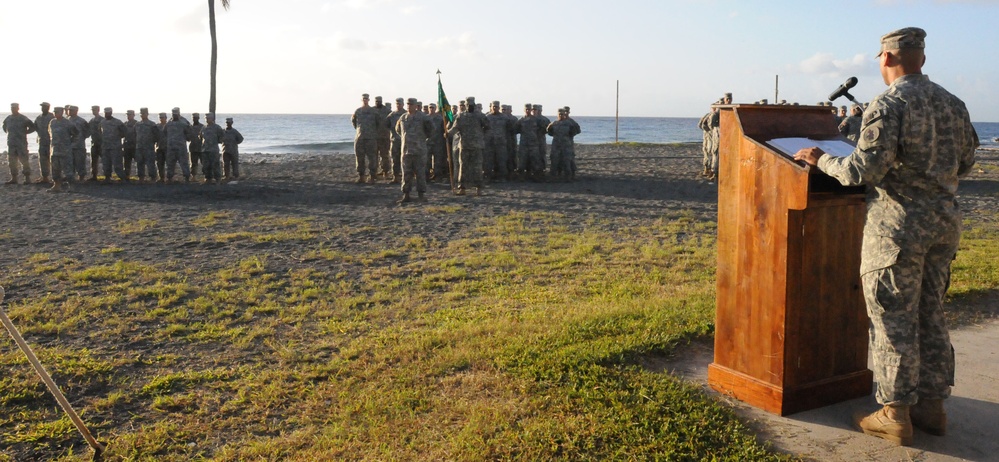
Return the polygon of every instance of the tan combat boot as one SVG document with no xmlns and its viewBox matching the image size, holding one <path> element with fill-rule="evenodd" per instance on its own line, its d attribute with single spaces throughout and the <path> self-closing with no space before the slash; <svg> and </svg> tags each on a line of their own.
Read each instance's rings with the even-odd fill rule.
<svg viewBox="0 0 999 462">
<path fill-rule="evenodd" d="M 913 439 L 913 425 L 909 417 L 909 405 L 886 405 L 881 409 L 865 417 L 861 415 L 855 417 L 856 423 L 865 434 L 881 438 L 903 446 L 911 446 Z"/>
<path fill-rule="evenodd" d="M 929 399 L 921 398 L 917 404 L 910 407 L 910 418 L 913 426 L 929 434 L 937 436 L 944 436 L 946 432 L 947 417 L 943 405 L 943 399 Z"/>
<path fill-rule="evenodd" d="M 355 184 L 364 184 L 365 182 L 365 175 L 361 174 L 359 174 L 357 180 L 355 180 Z"/>
</svg>

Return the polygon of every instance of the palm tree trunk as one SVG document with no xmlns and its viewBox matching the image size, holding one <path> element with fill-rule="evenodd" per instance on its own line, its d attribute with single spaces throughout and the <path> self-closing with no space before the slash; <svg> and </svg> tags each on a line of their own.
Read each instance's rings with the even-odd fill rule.
<svg viewBox="0 0 999 462">
<path fill-rule="evenodd" d="M 216 34 L 215 11 L 215 0 L 208 0 L 209 10 L 209 23 L 211 39 L 211 51 L 210 74 L 210 90 L 209 113 L 216 113 L 216 80 L 217 58 L 217 41 Z"/>
</svg>

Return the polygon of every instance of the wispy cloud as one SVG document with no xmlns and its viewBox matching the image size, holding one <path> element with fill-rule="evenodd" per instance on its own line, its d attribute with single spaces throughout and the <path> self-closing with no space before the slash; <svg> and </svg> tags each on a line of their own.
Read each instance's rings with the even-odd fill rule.
<svg viewBox="0 0 999 462">
<path fill-rule="evenodd" d="M 799 70 L 807 74 L 811 74 L 838 77 L 850 74 L 863 73 L 863 71 L 868 70 L 873 66 L 873 62 L 866 54 L 859 54 L 847 59 L 838 59 L 833 55 L 829 53 L 816 53 L 816 54 L 802 61 L 798 66 Z"/>
</svg>

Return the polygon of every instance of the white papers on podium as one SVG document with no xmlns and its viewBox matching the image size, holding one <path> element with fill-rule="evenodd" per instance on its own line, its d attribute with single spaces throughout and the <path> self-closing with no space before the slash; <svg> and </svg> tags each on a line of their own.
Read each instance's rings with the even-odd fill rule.
<svg viewBox="0 0 999 462">
<path fill-rule="evenodd" d="M 852 153 L 855 147 L 847 141 L 840 139 L 820 140 L 798 137 L 789 137 L 787 138 L 778 138 L 767 141 L 766 143 L 781 153 L 789 157 L 792 157 L 801 149 L 812 147 L 817 147 L 828 154 L 837 157 L 847 157 Z"/>
</svg>

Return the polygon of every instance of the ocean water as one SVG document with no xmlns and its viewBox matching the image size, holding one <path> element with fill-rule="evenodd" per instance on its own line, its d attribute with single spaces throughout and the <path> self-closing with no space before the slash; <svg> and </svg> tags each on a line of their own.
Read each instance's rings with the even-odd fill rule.
<svg viewBox="0 0 999 462">
<path fill-rule="evenodd" d="M 247 153 L 352 153 L 354 132 L 350 122 L 350 115 L 341 114 L 329 115 L 273 114 L 220 114 L 219 118 L 234 117 L 234 125 L 243 135 L 245 140 L 240 149 Z M 702 134 L 697 126 L 698 118 L 645 117 L 623 117 L 616 123 L 614 117 L 581 117 L 573 117 L 580 124 L 582 133 L 575 138 L 577 144 L 600 144 L 616 142 L 655 143 L 673 143 L 702 142 Z M 985 122 L 975 122 L 976 127 L 983 147 L 999 147 L 999 123 Z M 36 136 L 29 135 L 29 151 L 37 152 Z M 37 113 L 23 113 L 33 120 Z M 8 114 L 0 114 L 1 119 Z M 554 121 L 555 116 L 547 116 Z M 125 115 L 117 115 L 123 119 Z"/>
</svg>

